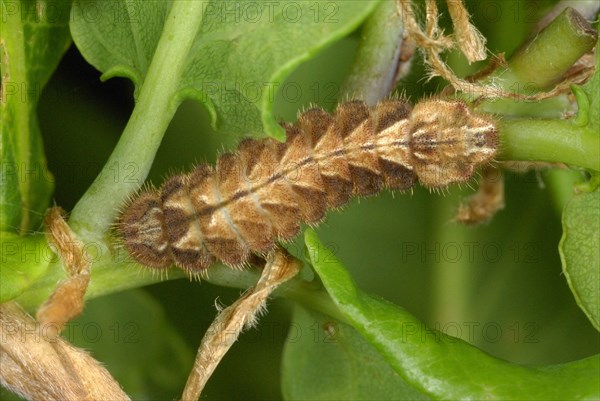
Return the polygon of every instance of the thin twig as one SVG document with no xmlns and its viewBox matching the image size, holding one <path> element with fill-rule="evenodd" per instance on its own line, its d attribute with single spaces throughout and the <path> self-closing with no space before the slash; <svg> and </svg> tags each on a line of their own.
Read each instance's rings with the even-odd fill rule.
<svg viewBox="0 0 600 401">
<path fill-rule="evenodd" d="M 44 327 L 48 327 L 47 335 L 53 337 L 59 334 L 67 322 L 80 314 L 84 306 L 84 298 L 90 279 L 91 262 L 85 251 L 82 243 L 77 238 L 64 219 L 64 211 L 58 207 L 54 207 L 48 210 L 44 219 L 48 241 L 61 259 L 68 275 L 67 279 L 58 284 L 54 292 L 38 310 L 37 319 Z"/>
<path fill-rule="evenodd" d="M 209 328 L 200 345 L 193 368 L 188 378 L 182 397 L 182 401 L 197 401 L 206 383 L 226 353 L 237 339 L 244 328 L 253 326 L 256 322 L 258 315 L 265 310 L 266 300 L 276 287 L 296 275 L 301 267 L 301 263 L 290 255 L 284 249 L 279 247 L 270 254 L 261 276 L 256 285 L 231 306 L 221 311 Z"/>
</svg>

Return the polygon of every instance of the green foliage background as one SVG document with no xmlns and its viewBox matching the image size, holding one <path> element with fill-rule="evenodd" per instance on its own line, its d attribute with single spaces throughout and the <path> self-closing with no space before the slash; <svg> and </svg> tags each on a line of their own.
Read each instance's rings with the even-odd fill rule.
<svg viewBox="0 0 600 401">
<path fill-rule="evenodd" d="M 360 289 L 401 306 L 431 327 L 444 329 L 496 357 L 525 365 L 560 364 L 599 353 L 600 337 L 577 304 L 562 273 L 557 247 L 562 235 L 561 212 L 571 196 L 573 183 L 584 179 L 582 173 L 546 170 L 538 172 L 506 173 L 506 207 L 489 224 L 475 228 L 460 227 L 451 222 L 457 205 L 472 190 L 455 188 L 441 197 L 417 187 L 412 194 L 383 194 L 373 198 L 356 200 L 343 210 L 333 212 L 315 231 L 347 268 Z M 180 279 L 93 299 L 87 305 L 84 314 L 65 331 L 67 337 L 102 360 L 131 396 L 137 399 L 172 399 L 180 394 L 201 337 L 215 315 L 214 301 L 228 305 L 239 296 L 240 290 Z M 38 115 L 48 167 L 55 177 L 53 201 L 67 210 L 72 209 L 104 165 L 131 113 L 133 92 L 131 82 L 118 78 L 100 84 L 98 73 L 86 63 L 73 45 L 64 57 L 39 98 Z M 288 300 L 275 299 L 258 327 L 244 334 L 225 359 L 207 385 L 203 399 L 280 399 L 283 395 L 310 398 L 325 394 L 332 398 L 397 398 L 406 394 L 389 393 L 375 394 L 363 389 L 342 389 L 343 377 L 359 377 L 361 369 L 370 366 L 343 359 L 359 351 L 353 329 L 340 326 L 341 344 L 347 344 L 343 357 L 325 350 L 306 356 L 308 365 L 335 374 L 296 378 L 288 360 L 281 364 L 287 331 L 300 332 L 299 343 L 326 347 L 323 334 L 327 319 L 313 311 L 299 310 Z M 196 162 L 213 162 L 220 151 L 233 148 L 240 136 L 214 132 L 210 113 L 200 104 L 186 100 L 178 110 L 167 131 L 148 178 L 157 186 L 169 172 L 187 170 Z M 361 33 L 357 31 L 322 50 L 297 68 L 287 80 L 302 87 L 302 97 L 291 101 L 279 92 L 273 105 L 275 118 L 293 122 L 297 111 L 314 102 L 328 109 L 334 108 L 342 79 L 348 71 Z M 476 25 L 488 39 L 490 52 L 512 54 L 555 1 L 515 2 L 480 1 L 471 11 Z M 424 81 L 424 69 L 417 58 L 410 74 L 397 87 L 414 101 L 437 91 L 445 84 L 438 80 Z M 460 76 L 479 70 L 480 65 L 469 66 L 454 53 L 448 60 Z M 290 245 L 292 253 L 305 258 L 303 238 Z M 310 393 L 320 386 L 329 387 L 324 393 Z M 256 38 L 269 44 L 269 36 Z"/>
</svg>

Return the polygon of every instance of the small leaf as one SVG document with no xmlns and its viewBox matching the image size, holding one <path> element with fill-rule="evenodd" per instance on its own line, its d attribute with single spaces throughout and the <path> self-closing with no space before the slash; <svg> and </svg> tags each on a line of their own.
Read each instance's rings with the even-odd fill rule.
<svg viewBox="0 0 600 401">
<path fill-rule="evenodd" d="M 600 186 L 592 192 L 584 192 L 575 194 L 565 207 L 562 218 L 563 226 L 563 235 L 559 247 L 565 276 L 577 303 L 587 316 L 594 327 L 600 331 L 600 197 Z"/>
<path fill-rule="evenodd" d="M 0 223 L 0 230 L 17 232 L 22 234 L 39 226 L 43 212 L 47 207 L 54 185 L 52 176 L 47 169 L 36 113 L 38 99 L 42 90 L 70 43 L 68 28 L 70 1 L 66 0 L 52 1 L 36 1 L 30 0 L 18 2 L 1 0 L 2 16 L 0 48 L 0 71 L 2 82 L 0 108 L 0 133 L 1 137 L 0 156 L 2 167 L 0 175 Z"/>
<path fill-rule="evenodd" d="M 282 386 L 285 400 L 423 400 L 428 398 L 419 393 L 411 387 L 400 377 L 374 348 L 350 326 L 318 313 L 297 307 L 285 347 L 283 358 Z"/>
<path fill-rule="evenodd" d="M 51 261 L 55 258 L 54 254 L 48 246 L 44 235 L 26 236 L 19 236 L 9 232 L 0 232 L 0 303 L 3 303 L 16 297 L 32 285 L 47 269 Z"/>
<path fill-rule="evenodd" d="M 93 300 L 87 303 L 83 314 L 79 318 L 68 324 L 63 332 L 63 336 L 77 346 L 90 350 L 96 359 L 101 360 L 132 399 L 174 399 L 181 393 L 189 370 L 192 365 L 194 354 L 167 320 L 160 304 L 142 290 L 132 290 Z"/>
<path fill-rule="evenodd" d="M 346 35 L 357 27 L 377 5 L 377 1 L 324 1 L 300 2 L 239 1 L 206 2 L 202 24 L 196 36 L 182 76 L 175 101 L 192 98 L 204 104 L 213 119 L 213 125 L 223 132 L 238 134 L 268 135 L 282 140 L 284 134 L 272 111 L 275 94 L 281 87 L 294 68 L 336 40 Z M 86 60 L 103 72 L 103 79 L 115 76 L 131 78 L 138 91 L 143 82 L 161 34 L 170 3 L 164 2 L 97 0 L 75 3 L 71 27 L 74 40 Z M 91 10 L 97 10 L 95 19 L 85 17 Z"/>
<path fill-rule="evenodd" d="M 358 332 L 381 353 L 384 358 L 400 376 L 419 391 L 435 399 L 553 399 L 557 400 L 572 399 L 597 399 L 600 395 L 600 354 L 569 363 L 539 367 L 529 367 L 513 364 L 493 357 L 459 339 L 428 328 L 417 319 L 401 308 L 384 300 L 373 298 L 361 292 L 355 285 L 346 270 L 334 256 L 324 259 L 317 256 L 328 253 L 313 230 L 306 230 L 305 241 L 313 266 L 320 277 L 327 291 L 341 312 Z"/>
<path fill-rule="evenodd" d="M 587 93 L 580 86 L 576 85 L 572 85 L 571 89 L 576 100 L 578 108 L 577 114 L 573 121 L 577 126 L 586 126 L 589 124 L 590 112 L 590 100 Z"/>
</svg>

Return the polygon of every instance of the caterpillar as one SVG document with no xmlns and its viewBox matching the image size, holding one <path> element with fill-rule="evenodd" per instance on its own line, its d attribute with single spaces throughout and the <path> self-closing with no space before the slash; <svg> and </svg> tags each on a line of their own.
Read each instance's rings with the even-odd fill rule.
<svg viewBox="0 0 600 401">
<path fill-rule="evenodd" d="M 218 260 L 232 267 L 238 267 L 248 262 L 251 255 L 263 255 L 273 249 L 277 241 L 287 241 L 297 235 L 301 223 L 315 224 L 322 220 L 328 209 L 340 208 L 353 197 L 373 195 L 384 189 L 404 191 L 412 187 L 417 180 L 425 187 L 435 189 L 469 180 L 477 167 L 492 162 L 498 148 L 498 136 L 495 123 L 490 116 L 474 113 L 461 101 L 434 99 L 423 100 L 413 107 L 403 99 L 388 99 L 371 108 L 357 100 L 341 103 L 332 114 L 315 107 L 300 114 L 295 124 L 283 123 L 287 138 L 285 144 L 269 139 L 245 139 L 240 143 L 236 152 L 222 154 L 214 167 L 203 163 L 188 173 L 171 176 L 157 189 L 144 189 L 126 204 L 117 221 L 116 228 L 129 254 L 141 264 L 158 269 L 164 269 L 174 264 L 191 274 L 200 273 Z"/>
</svg>

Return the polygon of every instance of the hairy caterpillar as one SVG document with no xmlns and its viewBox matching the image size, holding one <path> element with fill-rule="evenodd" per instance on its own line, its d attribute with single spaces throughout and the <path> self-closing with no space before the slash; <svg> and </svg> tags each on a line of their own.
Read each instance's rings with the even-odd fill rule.
<svg viewBox="0 0 600 401">
<path fill-rule="evenodd" d="M 199 165 L 191 173 L 171 176 L 158 190 L 144 190 L 126 205 L 117 223 L 117 229 L 129 253 L 142 264 L 161 270 L 173 264 L 191 273 L 201 272 L 217 260 L 234 267 L 244 264 L 252 254 L 263 254 L 274 248 L 276 240 L 287 241 L 297 234 L 301 223 L 316 223 L 323 219 L 327 209 L 341 207 L 353 196 L 369 196 L 384 189 L 405 190 L 413 186 L 417 179 L 426 187 L 439 188 L 469 180 L 475 168 L 490 162 L 497 151 L 498 141 L 496 126 L 490 117 L 473 113 L 463 102 L 431 99 L 418 103 L 412 108 L 406 101 L 389 99 L 370 109 L 361 101 L 351 101 L 339 105 L 332 115 L 316 108 L 300 113 L 296 124 L 284 124 L 288 140 L 283 144 L 270 139 L 247 139 L 241 142 L 236 152 L 220 155 L 215 168 L 207 164 Z"/>
</svg>

